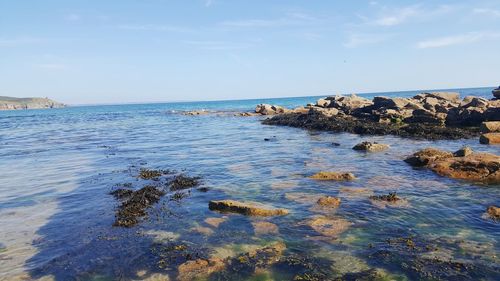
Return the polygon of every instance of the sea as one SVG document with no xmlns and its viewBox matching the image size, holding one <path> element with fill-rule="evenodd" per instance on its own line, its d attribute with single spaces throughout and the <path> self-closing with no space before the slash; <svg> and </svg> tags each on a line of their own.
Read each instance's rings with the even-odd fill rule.
<svg viewBox="0 0 500 281">
<path fill-rule="evenodd" d="M 0 111 L 0 280 L 187 280 L 195 278 L 183 271 L 181 266 L 199 261 L 190 274 L 200 273 L 200 280 L 329 280 L 355 280 L 364 276 L 378 276 L 381 280 L 500 280 L 500 223 L 485 215 L 488 206 L 500 204 L 500 186 L 462 181 L 442 177 L 428 170 L 412 168 L 402 160 L 421 148 L 432 147 L 453 151 L 467 145 L 475 151 L 500 154 L 500 147 L 479 144 L 478 139 L 429 141 L 387 136 L 372 136 L 314 131 L 262 124 L 263 117 L 240 117 L 231 112 L 252 112 L 259 103 L 275 104 L 291 108 L 315 102 L 320 96 L 267 99 L 85 106 L 71 106 L 63 109 Z M 157 169 L 200 178 L 200 187 L 167 193 L 148 209 L 137 224 L 131 227 L 114 226 L 115 216 L 123 202 L 109 193 L 121 187 L 136 190 L 148 185 L 164 187 L 169 179 L 149 180 L 138 177 L 140 170 Z M 258 217 L 213 211 L 208 208 L 209 201 L 226 199 L 251 202 L 288 210 L 289 215 Z M 320 171 L 352 172 L 358 179 L 345 182 L 315 181 L 308 176 Z M 352 150 L 353 145 L 363 141 L 374 141 L 390 145 L 390 149 L 377 153 L 365 153 Z M 320 196 L 333 196 L 342 199 L 339 208 L 319 208 L 316 203 Z M 491 98 L 491 88 L 453 89 L 464 97 L 470 95 Z M 410 97 L 423 91 L 360 94 L 368 99 L 375 96 Z M 395 192 L 402 200 L 397 204 L 385 204 L 370 198 Z M 229 113 L 189 116 L 181 113 L 194 110 L 203 110 Z M 217 270 L 210 267 L 213 260 L 222 261 L 224 267 Z M 281 251 L 269 251 L 277 242 L 286 248 Z"/>
</svg>

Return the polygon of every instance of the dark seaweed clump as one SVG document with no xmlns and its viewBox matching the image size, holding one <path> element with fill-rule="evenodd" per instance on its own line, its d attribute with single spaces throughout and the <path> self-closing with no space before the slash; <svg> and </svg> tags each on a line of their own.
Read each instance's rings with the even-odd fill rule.
<svg viewBox="0 0 500 281">
<path fill-rule="evenodd" d="M 421 254 L 434 252 L 439 250 L 439 245 L 433 242 L 425 241 L 414 236 L 403 237 L 388 239 L 383 243 L 378 244 L 375 251 L 369 255 L 370 260 L 375 263 L 380 264 L 390 268 L 406 272 L 412 280 L 481 280 L 486 278 L 495 277 L 491 280 L 500 280 L 500 269 L 489 264 L 475 263 L 471 263 L 463 261 L 447 259 L 438 255 L 428 256 Z"/>
<path fill-rule="evenodd" d="M 142 168 L 139 171 L 138 179 L 139 178 L 146 180 L 156 180 L 163 175 L 171 174 L 172 172 L 169 170 L 163 170 L 157 169 L 159 170 Z"/>
<path fill-rule="evenodd" d="M 148 185 L 136 191 L 125 189 L 119 189 L 110 193 L 116 198 L 123 201 L 121 205 L 118 208 L 115 215 L 116 219 L 113 225 L 116 226 L 127 227 L 131 227 L 137 224 L 140 218 L 146 216 L 146 210 L 154 204 L 158 202 L 165 192 L 153 186 Z"/>
<path fill-rule="evenodd" d="M 340 132 L 346 132 L 364 135 L 393 135 L 410 138 L 434 140 L 471 138 L 479 136 L 479 129 L 474 127 L 448 127 L 429 124 L 419 123 L 404 124 L 400 123 L 391 123 L 389 124 L 376 122 L 369 119 L 363 118 L 343 117 L 337 116 L 327 117 L 320 113 L 313 112 L 308 114 L 301 114 L 293 113 L 276 115 L 271 118 L 263 120 L 263 124 L 270 125 L 278 125 L 325 131 Z"/>
<path fill-rule="evenodd" d="M 156 259 L 156 263 L 159 268 L 167 270 L 172 270 L 176 269 L 178 265 L 182 264 L 188 261 L 199 259 L 208 259 L 208 254 L 209 250 L 205 248 L 199 248 L 195 249 L 187 244 L 182 242 L 171 242 L 164 244 L 153 244 L 151 248 L 151 253 Z"/>
<path fill-rule="evenodd" d="M 396 192 L 392 192 L 387 195 L 371 196 L 370 195 L 370 199 L 375 200 L 385 201 L 390 202 L 395 202 L 401 199 L 397 196 Z"/>
<path fill-rule="evenodd" d="M 172 191 L 176 191 L 195 187 L 199 185 L 200 183 L 201 177 L 193 177 L 187 176 L 183 174 L 179 174 L 172 179 L 169 184 L 171 192 Z"/>
</svg>

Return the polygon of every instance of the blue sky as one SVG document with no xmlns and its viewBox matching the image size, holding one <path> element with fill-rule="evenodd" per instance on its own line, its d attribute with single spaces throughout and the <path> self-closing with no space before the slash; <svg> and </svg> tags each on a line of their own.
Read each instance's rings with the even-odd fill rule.
<svg viewBox="0 0 500 281">
<path fill-rule="evenodd" d="M 230 0 L 122 0 L 118 1 L 86 0 L 0 0 L 0 95 L 19 96 L 47 96 L 69 104 L 228 99 L 317 95 L 337 93 L 366 92 L 463 87 L 492 86 L 500 83 L 500 0 L 454 1 L 398 1 Z"/>
</svg>

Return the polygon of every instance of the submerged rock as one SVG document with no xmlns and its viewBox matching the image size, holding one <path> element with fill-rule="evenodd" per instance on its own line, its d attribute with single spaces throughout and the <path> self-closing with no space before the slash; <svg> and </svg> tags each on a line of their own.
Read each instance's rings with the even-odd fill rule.
<svg viewBox="0 0 500 281">
<path fill-rule="evenodd" d="M 500 144 L 500 133 L 486 133 L 481 135 L 479 140 L 481 144 Z"/>
<path fill-rule="evenodd" d="M 352 224 L 352 223 L 342 218 L 332 218 L 323 216 L 319 216 L 311 219 L 306 222 L 306 225 L 310 226 L 310 227 L 323 236 L 334 238 L 339 237 L 337 236 L 346 231 Z"/>
<path fill-rule="evenodd" d="M 229 212 L 252 216 L 270 216 L 285 215 L 289 213 L 289 211 L 285 209 L 278 209 L 269 207 L 259 203 L 253 202 L 242 202 L 231 200 L 222 200 L 218 201 L 209 201 L 209 209 L 224 212 Z"/>
<path fill-rule="evenodd" d="M 270 222 L 262 221 L 256 221 L 251 223 L 254 229 L 254 231 L 255 235 L 260 236 L 258 235 L 274 234 L 278 234 L 279 232 L 278 226 L 277 225 Z"/>
<path fill-rule="evenodd" d="M 389 145 L 377 143 L 378 142 L 369 142 L 365 141 L 354 146 L 353 149 L 356 150 L 372 152 L 381 151 L 389 148 Z"/>
<path fill-rule="evenodd" d="M 395 202 L 401 200 L 401 198 L 399 198 L 395 192 L 394 193 L 390 193 L 387 195 L 374 196 L 370 196 L 370 199 L 375 200 L 390 202 Z"/>
<path fill-rule="evenodd" d="M 341 200 L 342 199 L 330 196 L 322 196 L 322 197 L 318 199 L 317 204 L 321 206 L 336 207 L 340 206 Z"/>
<path fill-rule="evenodd" d="M 487 210 L 488 215 L 493 218 L 496 219 L 500 219 L 500 207 L 493 206 L 489 206 Z"/>
<path fill-rule="evenodd" d="M 322 180 L 341 181 L 348 181 L 356 179 L 354 175 L 351 173 L 331 172 L 322 171 L 311 176 L 309 178 L 317 180 Z"/>
<path fill-rule="evenodd" d="M 188 281 L 202 279 L 207 277 L 211 274 L 223 270 L 226 266 L 223 260 L 215 258 L 210 258 L 208 259 L 201 259 L 191 260 L 186 262 L 182 264 L 178 267 L 178 273 L 177 280 L 182 281 Z"/>
<path fill-rule="evenodd" d="M 215 228 L 218 228 L 220 224 L 221 224 L 227 220 L 227 217 L 215 218 L 217 217 L 209 217 L 211 218 L 207 218 L 203 221 L 207 224 Z"/>
</svg>

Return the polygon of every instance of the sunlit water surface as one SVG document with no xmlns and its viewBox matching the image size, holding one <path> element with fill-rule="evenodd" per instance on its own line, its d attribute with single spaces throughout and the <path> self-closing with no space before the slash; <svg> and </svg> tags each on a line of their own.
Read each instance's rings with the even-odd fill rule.
<svg viewBox="0 0 500 281">
<path fill-rule="evenodd" d="M 402 280 L 416 278 L 403 267 L 370 256 L 374 251 L 387 247 L 386 239 L 409 237 L 439 246 L 439 250 L 430 253 L 456 261 L 468 262 L 493 269 L 480 276 L 490 280 L 498 279 L 500 224 L 484 216 L 486 207 L 500 203 L 500 185 L 488 186 L 443 178 L 430 171 L 413 169 L 403 162 L 404 157 L 424 147 L 432 146 L 453 151 L 467 144 L 477 151 L 500 154 L 500 147 L 480 145 L 477 139 L 433 142 L 386 136 L 361 136 L 350 134 L 336 134 L 262 125 L 259 117 L 236 117 L 229 115 L 184 116 L 177 112 L 196 109 L 250 111 L 257 103 L 265 102 L 292 107 L 314 102 L 316 97 L 267 100 L 78 107 L 54 110 L 7 111 L 0 114 L 0 280 L 54 279 L 59 280 L 125 280 L 146 278 L 160 274 L 175 278 L 176 266 L 159 266 L 154 245 L 176 241 L 213 256 L 228 257 L 276 241 L 285 241 L 287 252 L 327 260 L 333 272 L 339 275 L 378 267 L 394 278 Z M 151 209 L 149 218 L 132 228 L 112 227 L 117 201 L 107 193 L 120 184 L 131 183 L 134 188 L 140 188 L 150 182 L 137 179 L 137 172 L 141 167 L 171 169 L 202 177 L 208 192 L 193 190 L 181 201 L 172 201 L 169 193 Z M 256 218 L 218 213 L 208 210 L 208 202 L 215 199 L 251 200 L 290 210 L 290 215 L 265 218 Z M 332 238 L 325 238 L 307 225 L 307 221 L 319 215 L 343 219 L 351 223 L 347 230 Z M 353 172 L 359 179 L 351 182 L 317 182 L 306 177 L 321 170 Z M 392 147 L 385 152 L 368 154 L 352 150 L 353 145 L 365 140 L 388 143 Z M 337 210 L 318 210 L 313 207 L 318 194 L 337 196 L 343 200 Z M 395 192 L 406 200 L 405 204 L 389 206 L 373 203 L 368 196 Z M 259 221 L 271 222 L 279 228 L 269 233 L 255 233 L 252 223 Z M 287 279 L 286 270 L 271 271 L 259 277 L 251 274 L 237 278 Z M 460 90 L 463 95 L 490 95 L 488 88 Z M 206 223 L 205 218 L 225 218 L 217 228 Z M 410 96 L 415 93 L 393 93 L 385 95 Z M 366 188 L 364 192 L 352 193 L 354 188 Z"/>
</svg>

